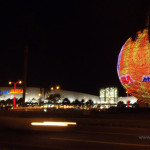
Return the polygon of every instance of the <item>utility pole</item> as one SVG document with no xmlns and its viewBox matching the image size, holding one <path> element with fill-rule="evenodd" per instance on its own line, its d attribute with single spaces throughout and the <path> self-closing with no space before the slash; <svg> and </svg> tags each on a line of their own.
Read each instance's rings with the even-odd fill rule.
<svg viewBox="0 0 150 150">
<path fill-rule="evenodd" d="M 24 73 L 23 86 L 23 106 L 25 103 L 25 95 L 26 97 L 25 93 L 26 94 L 27 80 L 27 72 L 28 58 L 28 43 L 25 47 L 24 52 Z"/>
<path fill-rule="evenodd" d="M 146 14 L 146 26 L 149 27 L 150 25 L 150 9 Z"/>
</svg>

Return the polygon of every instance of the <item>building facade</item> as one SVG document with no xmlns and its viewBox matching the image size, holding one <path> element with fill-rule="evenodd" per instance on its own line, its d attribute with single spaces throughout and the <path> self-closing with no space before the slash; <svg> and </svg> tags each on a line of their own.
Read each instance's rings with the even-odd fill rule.
<svg viewBox="0 0 150 150">
<path fill-rule="evenodd" d="M 51 91 L 44 96 L 47 97 L 51 95 L 52 94 L 60 94 L 61 97 L 60 102 L 61 103 L 66 97 L 71 103 L 76 100 L 82 101 L 83 99 L 85 103 L 89 100 L 92 100 L 94 104 L 100 104 L 100 100 L 99 96 L 97 96 L 89 94 L 77 92 L 64 90 L 53 90 Z"/>
<path fill-rule="evenodd" d="M 13 99 L 14 97 L 14 93 L 15 95 L 15 96 L 18 100 L 19 99 L 23 97 L 23 91 L 22 87 L 19 87 L 14 91 L 13 87 L 0 87 L 0 100 L 2 100 Z M 44 93 L 44 89 L 43 89 L 36 87 L 27 87 L 26 92 L 25 102 L 36 102 L 41 98 L 43 97 Z"/>
<path fill-rule="evenodd" d="M 71 103 L 77 100 L 81 102 L 82 100 L 85 103 L 90 100 L 92 101 L 94 105 L 100 105 L 102 109 L 103 108 L 108 108 L 112 106 L 117 106 L 117 103 L 120 101 L 124 102 L 125 105 L 127 101 L 127 97 L 118 97 L 118 89 L 115 87 L 108 87 L 104 89 L 100 89 L 100 94 L 99 96 L 83 93 L 73 91 L 61 90 L 51 90 L 45 91 L 44 88 L 34 87 L 27 87 L 26 92 L 25 102 L 33 103 L 37 103 L 40 101 L 44 101 L 44 103 L 47 103 L 48 101 L 48 97 L 51 95 L 55 94 L 59 94 L 60 96 L 59 104 L 60 102 L 61 104 L 66 97 L 70 102 Z M 17 99 L 19 99 L 23 97 L 23 89 L 20 87 L 17 88 L 15 92 L 13 88 L 14 87 L 0 87 L 0 101 L 3 100 L 13 99 L 14 98 L 14 94 Z M 133 104 L 138 101 L 137 100 L 135 97 L 131 96 L 128 97 L 130 104 Z"/>
</svg>

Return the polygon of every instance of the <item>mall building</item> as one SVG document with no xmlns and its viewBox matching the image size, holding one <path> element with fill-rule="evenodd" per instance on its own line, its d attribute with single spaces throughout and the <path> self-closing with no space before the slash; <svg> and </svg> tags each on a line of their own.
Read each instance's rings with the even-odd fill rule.
<svg viewBox="0 0 150 150">
<path fill-rule="evenodd" d="M 90 100 L 92 100 L 94 104 L 100 104 L 100 100 L 99 96 L 97 96 L 89 94 L 72 91 L 62 90 L 53 90 L 49 92 L 47 92 L 45 97 L 47 97 L 51 95 L 52 94 L 60 94 L 61 97 L 60 104 L 66 97 L 71 103 L 76 100 L 82 101 L 83 99 L 85 103 Z M 46 99 L 45 100 L 46 102 Z"/>
<path fill-rule="evenodd" d="M 14 97 L 14 93 L 17 100 L 18 99 L 23 98 L 23 91 L 22 87 L 17 88 L 14 92 L 14 90 L 13 87 L 0 87 L 0 100 L 2 100 L 13 99 Z M 26 89 L 26 93 L 25 102 L 37 102 L 42 96 L 43 98 L 44 92 L 43 93 L 44 89 L 43 88 L 31 87 L 27 87 Z"/>
<path fill-rule="evenodd" d="M 27 87 L 26 89 L 26 93 L 25 102 L 33 103 L 37 103 L 40 101 L 44 101 L 44 103 L 47 103 L 48 101 L 48 97 L 53 94 L 59 94 L 60 96 L 60 98 L 59 103 L 63 103 L 62 102 L 66 97 L 71 103 L 76 100 L 82 101 L 83 99 L 85 103 L 90 100 L 92 100 L 95 106 L 96 105 L 100 105 L 101 108 L 108 108 L 111 106 L 117 106 L 117 103 L 120 101 L 124 102 L 125 105 L 127 101 L 127 97 L 119 97 L 118 94 L 118 88 L 114 87 L 109 87 L 100 89 L 100 93 L 99 96 L 83 93 L 73 91 L 61 90 L 45 90 L 44 88 L 34 87 Z M 19 87 L 14 91 L 13 87 L 0 87 L 0 100 L 14 99 L 14 93 L 17 99 L 19 99 L 23 97 L 23 89 L 20 87 Z M 137 100 L 135 97 L 131 96 L 128 97 L 130 104 L 134 104 Z"/>
<path fill-rule="evenodd" d="M 101 106 L 99 107 L 104 108 L 108 108 L 112 106 L 116 107 L 118 102 L 121 101 L 125 104 L 127 103 L 127 101 L 128 99 L 131 105 L 135 103 L 136 101 L 137 103 L 137 98 L 136 98 L 132 96 L 128 96 L 128 98 L 126 97 L 119 97 L 119 92 L 117 87 L 108 87 L 100 89 L 100 102 Z"/>
</svg>

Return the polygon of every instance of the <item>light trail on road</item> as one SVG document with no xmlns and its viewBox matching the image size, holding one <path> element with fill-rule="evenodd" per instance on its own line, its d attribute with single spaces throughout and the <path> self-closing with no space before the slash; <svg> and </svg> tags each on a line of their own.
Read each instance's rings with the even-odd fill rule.
<svg viewBox="0 0 150 150">
<path fill-rule="evenodd" d="M 72 125 L 76 125 L 76 122 L 32 122 L 31 125 L 38 126 L 65 126 Z"/>
</svg>

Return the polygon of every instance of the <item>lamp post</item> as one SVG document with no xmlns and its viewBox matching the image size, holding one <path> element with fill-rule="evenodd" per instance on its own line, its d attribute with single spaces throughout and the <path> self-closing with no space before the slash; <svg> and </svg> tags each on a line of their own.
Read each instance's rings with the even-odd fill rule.
<svg viewBox="0 0 150 150">
<path fill-rule="evenodd" d="M 22 81 L 15 82 L 11 82 L 10 80 L 9 84 L 11 84 L 9 85 L 14 84 L 14 93 L 13 106 L 13 110 L 15 108 L 16 100 L 15 93 L 16 89 L 16 85 L 19 83 L 20 84 L 22 84 Z"/>
<path fill-rule="evenodd" d="M 54 105 L 56 105 L 56 96 L 57 98 L 56 94 L 57 95 L 56 91 L 54 91 L 53 94 Z M 55 87 L 51 87 L 50 89 L 51 91 L 56 90 L 59 90 L 60 88 L 60 86 L 58 85 Z"/>
<path fill-rule="evenodd" d="M 58 86 L 56 86 L 56 89 L 59 90 L 61 88 Z"/>
<path fill-rule="evenodd" d="M 50 89 L 52 92 L 54 89 L 59 90 L 60 88 L 60 86 L 57 85 L 56 88 L 52 87 Z"/>
</svg>

